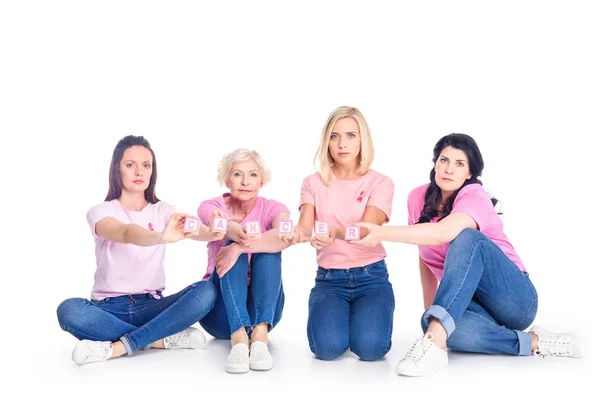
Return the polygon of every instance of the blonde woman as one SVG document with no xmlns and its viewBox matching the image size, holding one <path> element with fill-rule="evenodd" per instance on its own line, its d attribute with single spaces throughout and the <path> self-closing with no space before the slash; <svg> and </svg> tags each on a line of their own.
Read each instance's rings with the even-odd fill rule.
<svg viewBox="0 0 600 400">
<path fill-rule="evenodd" d="M 304 179 L 301 191 L 300 219 L 293 238 L 288 241 L 293 244 L 309 241 L 316 250 L 318 267 L 315 280 L 315 285 L 310 294 L 307 331 L 310 348 L 317 358 L 325 360 L 334 360 L 349 349 L 362 360 L 373 361 L 382 358 L 390 349 L 395 300 L 385 261 L 386 253 L 383 246 L 363 247 L 353 245 L 345 240 L 345 228 L 361 221 L 381 225 L 390 219 L 394 187 L 392 181 L 386 176 L 371 169 L 374 153 L 371 136 L 366 120 L 358 109 L 350 107 L 340 107 L 332 112 L 323 129 L 320 145 L 315 158 L 320 163 L 318 172 Z M 324 236 L 312 236 L 315 221 L 326 221 L 330 232 Z M 366 235 L 366 231 L 361 231 L 360 236 Z"/>
<path fill-rule="evenodd" d="M 290 219 L 289 209 L 279 202 L 258 196 L 260 188 L 270 181 L 270 173 L 258 152 L 245 149 L 237 149 L 223 158 L 220 163 L 218 177 L 219 182 L 228 188 L 229 192 L 201 203 L 198 209 L 198 217 L 207 225 L 214 212 L 225 212 L 229 217 L 228 229 L 224 240 L 214 241 L 208 246 L 208 264 L 205 277 L 213 283 L 217 290 L 217 299 L 211 312 L 200 321 L 201 326 L 211 335 L 219 339 L 230 339 L 232 348 L 225 364 L 225 370 L 230 373 L 243 373 L 249 370 L 270 370 L 274 364 L 268 349 L 268 333 L 281 319 L 284 303 L 284 295 L 281 276 L 281 251 L 289 246 L 279 238 L 277 228 L 280 221 Z M 258 238 L 251 238 L 245 230 L 246 222 L 259 222 L 261 234 Z"/>
</svg>

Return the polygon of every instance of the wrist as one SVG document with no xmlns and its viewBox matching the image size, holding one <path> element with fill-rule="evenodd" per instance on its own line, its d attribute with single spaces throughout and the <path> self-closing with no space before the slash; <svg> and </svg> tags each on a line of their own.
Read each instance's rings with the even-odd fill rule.
<svg viewBox="0 0 600 400">
<path fill-rule="evenodd" d="M 234 242 L 228 246 L 232 248 L 230 249 L 235 252 L 238 255 L 242 254 L 242 247 L 239 243 L 235 242 Z"/>
<path fill-rule="evenodd" d="M 156 232 L 158 243 L 159 244 L 166 244 L 168 243 L 166 239 L 164 239 L 163 234 L 163 232 Z"/>
</svg>

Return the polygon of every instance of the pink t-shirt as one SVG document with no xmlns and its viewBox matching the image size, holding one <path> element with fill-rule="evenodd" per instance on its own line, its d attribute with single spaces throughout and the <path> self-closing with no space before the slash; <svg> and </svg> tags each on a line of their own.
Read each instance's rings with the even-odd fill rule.
<svg viewBox="0 0 600 400">
<path fill-rule="evenodd" d="M 289 213 L 288 209 L 285 205 L 274 200 L 264 198 L 259 196 L 251 212 L 240 222 L 241 226 L 250 221 L 258 221 L 260 225 L 262 234 L 272 229 L 272 224 L 275 218 L 284 213 Z M 224 211 L 227 215 L 231 216 L 229 211 L 225 203 L 225 197 L 229 197 L 230 193 L 226 193 L 221 196 L 208 200 L 202 202 L 197 211 L 198 216 L 204 225 L 208 225 L 213 212 L 215 209 Z M 227 243 L 226 239 L 224 240 L 208 242 L 207 246 L 208 250 L 208 265 L 203 279 L 208 279 L 215 267 L 215 262 L 219 249 Z M 252 254 L 248 254 L 249 259 Z"/>
<path fill-rule="evenodd" d="M 125 224 L 136 224 L 146 229 L 158 231 L 163 231 L 170 218 L 175 212 L 175 208 L 167 203 L 160 201 L 154 205 L 150 203 L 140 211 L 127 210 L 117 199 L 110 201 L 105 201 L 91 208 L 87 214 L 87 219 L 94 237 L 97 268 L 94 277 L 94 284 L 91 295 L 92 299 L 97 300 L 124 295 L 151 293 L 164 290 L 165 286 L 164 261 L 165 251 L 165 244 L 145 247 L 131 244 L 125 244 L 113 242 L 97 235 L 96 230 L 96 223 L 106 217 L 111 217 Z"/>
<path fill-rule="evenodd" d="M 356 180 L 340 180 L 332 174 L 332 182 L 330 187 L 326 186 L 318 173 L 313 174 L 304 179 L 301 191 L 300 202 L 300 208 L 305 204 L 312 204 L 315 208 L 315 221 L 326 221 L 332 225 L 343 229 L 361 221 L 364 213 L 368 205 L 376 207 L 386 215 L 386 222 L 388 222 L 391 215 L 394 185 L 389 177 L 370 169 L 365 175 Z M 351 244 L 344 240 L 336 239 L 332 245 L 317 251 L 317 265 L 327 269 L 346 269 L 368 265 L 381 260 L 387 256 L 382 244 L 372 247 L 366 247 Z"/>
<path fill-rule="evenodd" d="M 526 271 L 521 260 L 503 231 L 503 221 L 497 214 L 492 204 L 489 196 L 480 184 L 469 184 L 461 189 L 455 199 L 451 213 L 462 212 L 467 214 L 475 220 L 479 230 L 491 239 L 506 255 L 512 261 L 517 265 L 520 270 Z M 437 246 L 418 246 L 421 259 L 430 269 L 439 281 L 442 277 L 444 264 L 450 243 Z M 418 223 L 424 204 L 428 184 L 416 188 L 409 194 L 408 204 L 409 226 Z M 438 222 L 437 217 L 430 222 Z"/>
</svg>

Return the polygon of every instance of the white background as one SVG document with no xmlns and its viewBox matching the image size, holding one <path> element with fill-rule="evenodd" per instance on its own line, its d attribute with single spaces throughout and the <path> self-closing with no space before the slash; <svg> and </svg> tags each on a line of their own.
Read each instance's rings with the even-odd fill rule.
<svg viewBox="0 0 600 400">
<path fill-rule="evenodd" d="M 78 398 L 120 396 L 274 396 L 336 394 L 347 397 L 386 393 L 390 396 L 486 397 L 572 395 L 592 386 L 591 373 L 596 366 L 597 302 L 595 295 L 598 261 L 598 119 L 600 89 L 598 47 L 600 15 L 595 1 L 519 1 L 375 2 L 238 2 L 8 1 L 0 5 L 0 157 L 2 182 L 2 334 L 5 383 L 0 390 Z M 408 379 L 395 376 L 394 366 L 420 332 L 419 319 L 422 308 L 416 246 L 387 244 L 387 262 L 396 296 L 393 347 L 384 360 L 374 363 L 359 362 L 351 353 L 330 364 L 313 359 L 305 334 L 308 296 L 316 268 L 314 249 L 305 244 L 284 251 L 284 283 L 287 297 L 283 320 L 270 337 L 276 365 L 272 372 L 232 376 L 222 370 L 229 344 L 211 340 L 203 351 L 155 351 L 77 368 L 69 358 L 76 340 L 59 328 L 54 310 L 67 297 L 89 297 L 95 266 L 93 240 L 85 219 L 86 210 L 105 199 L 111 153 L 120 137 L 130 134 L 144 135 L 155 149 L 159 174 L 157 196 L 193 214 L 201 201 L 223 193 L 216 180 L 217 162 L 225 153 L 241 146 L 259 150 L 273 172 L 273 180 L 260 194 L 287 204 L 296 221 L 301 179 L 314 171 L 312 161 L 327 114 L 340 105 L 354 105 L 364 113 L 372 130 L 376 156 L 373 168 L 391 177 L 396 186 L 391 224 L 407 222 L 406 199 L 411 189 L 428 181 L 433 146 L 441 136 L 456 131 L 474 136 L 485 158 L 484 187 L 502 201 L 506 231 L 529 271 L 540 296 L 537 322 L 550 329 L 576 331 L 584 340 L 587 358 L 581 360 L 451 354 L 449 369 L 424 379 Z M 188 241 L 170 245 L 166 253 L 167 293 L 172 293 L 201 278 L 206 264 L 205 244 Z"/>
</svg>

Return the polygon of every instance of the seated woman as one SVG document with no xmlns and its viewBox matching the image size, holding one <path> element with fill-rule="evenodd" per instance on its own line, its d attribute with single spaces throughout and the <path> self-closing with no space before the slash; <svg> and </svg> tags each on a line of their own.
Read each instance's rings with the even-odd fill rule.
<svg viewBox="0 0 600 400">
<path fill-rule="evenodd" d="M 430 173 L 430 183 L 418 187 L 411 192 L 408 199 L 409 226 L 381 226 L 363 223 L 357 224 L 368 229 L 370 234 L 354 244 L 377 245 L 382 241 L 395 241 L 419 245 L 419 261 L 425 308 L 421 323 L 425 335 L 417 340 L 395 369 L 400 375 L 417 376 L 430 374 L 448 365 L 447 348 L 468 352 L 494 354 L 559 356 L 578 357 L 580 353 L 578 341 L 573 335 L 553 333 L 534 326 L 527 332 L 523 332 L 534 320 L 538 306 L 538 296 L 524 265 L 504 232 L 502 221 L 495 211 L 491 200 L 479 181 L 484 165 L 483 158 L 475 141 L 466 134 L 450 134 L 440 139 L 434 147 L 433 168 Z"/>
<path fill-rule="evenodd" d="M 209 242 L 208 247 L 208 264 L 205 277 L 216 286 L 217 298 L 213 310 L 200 321 L 201 326 L 211 335 L 219 339 L 230 339 L 232 348 L 225 364 L 225 370 L 230 373 L 243 373 L 249 370 L 270 370 L 273 364 L 268 348 L 268 333 L 281 319 L 284 303 L 284 296 L 281 274 L 281 251 L 289 246 L 279 238 L 277 229 L 280 221 L 289 220 L 290 214 L 286 206 L 276 201 L 258 196 L 259 191 L 270 179 L 270 173 L 265 167 L 263 160 L 257 152 L 244 149 L 238 149 L 227 155 L 220 162 L 218 180 L 228 188 L 229 192 L 201 203 L 198 209 L 198 215 L 203 223 L 209 224 L 211 216 L 216 212 L 223 212 L 229 216 L 228 230 L 224 240 Z M 251 225 L 252 231 L 245 229 L 248 222 L 259 223 Z M 251 235 L 260 232 L 260 237 Z"/>
<path fill-rule="evenodd" d="M 202 281 L 193 284 L 175 294 L 164 297 L 162 293 L 165 287 L 164 261 L 166 244 L 189 238 L 206 241 L 222 239 L 222 235 L 212 234 L 206 226 L 201 226 L 198 236 L 183 232 L 185 214 L 175 214 L 174 207 L 158 199 L 155 193 L 157 178 L 156 159 L 148 141 L 141 136 L 127 136 L 119 141 L 113 153 L 109 178 L 109 190 L 105 201 L 88 210 L 87 217 L 94 237 L 97 268 L 90 300 L 82 298 L 73 298 L 63 301 L 57 311 L 60 327 L 80 340 L 72 354 L 73 361 L 78 364 L 108 360 L 146 348 L 199 348 L 206 342 L 202 331 L 190 327 L 212 309 L 216 296 L 215 288 L 210 282 Z"/>
</svg>

